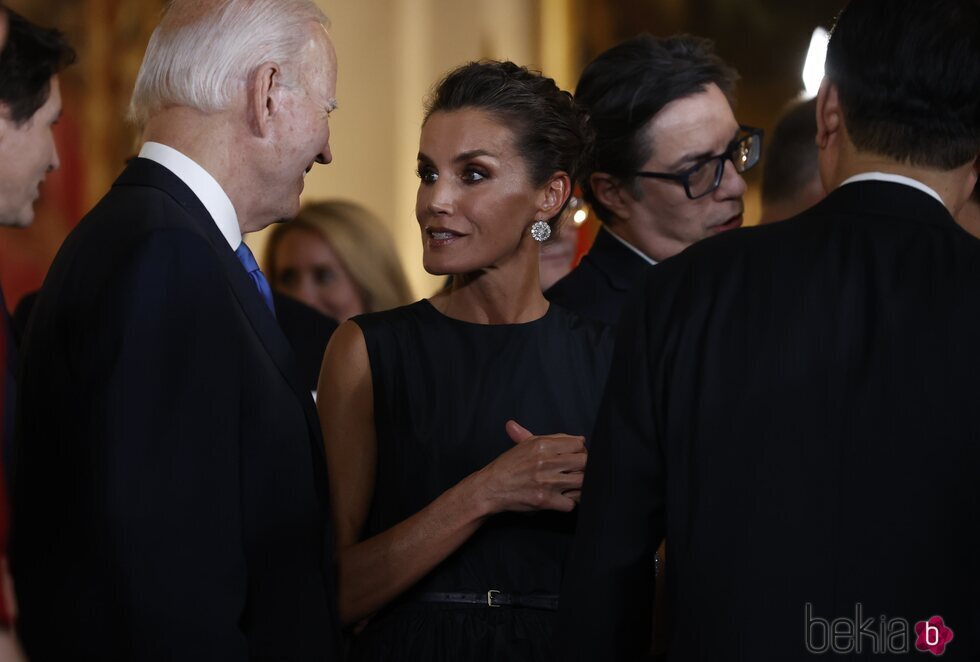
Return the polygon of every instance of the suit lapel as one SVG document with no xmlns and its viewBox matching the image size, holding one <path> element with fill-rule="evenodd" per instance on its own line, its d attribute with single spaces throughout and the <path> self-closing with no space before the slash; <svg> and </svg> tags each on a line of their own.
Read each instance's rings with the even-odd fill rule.
<svg viewBox="0 0 980 662">
<path fill-rule="evenodd" d="M 165 192 L 179 202 L 196 221 L 195 228 L 207 238 L 221 264 L 231 289 L 254 331 L 261 341 L 267 352 L 302 404 L 317 457 L 324 459 L 319 422 L 310 391 L 302 384 L 293 351 L 277 322 L 267 307 L 259 292 L 205 207 L 189 188 L 179 178 L 166 168 L 150 160 L 137 158 L 132 161 L 113 186 L 139 185 L 155 187 Z"/>
</svg>

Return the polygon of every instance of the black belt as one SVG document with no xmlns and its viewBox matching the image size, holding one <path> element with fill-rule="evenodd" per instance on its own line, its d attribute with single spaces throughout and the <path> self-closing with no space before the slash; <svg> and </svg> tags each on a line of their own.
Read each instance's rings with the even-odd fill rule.
<svg viewBox="0 0 980 662">
<path fill-rule="evenodd" d="M 411 601 L 430 603 L 442 603 L 476 605 L 488 607 L 504 607 L 537 609 L 554 611 L 558 609 L 559 599 L 557 595 L 542 595 L 538 594 L 524 595 L 506 593 L 492 589 L 484 593 L 472 593 L 454 592 L 450 593 L 430 592 L 416 594 L 411 597 Z"/>
</svg>

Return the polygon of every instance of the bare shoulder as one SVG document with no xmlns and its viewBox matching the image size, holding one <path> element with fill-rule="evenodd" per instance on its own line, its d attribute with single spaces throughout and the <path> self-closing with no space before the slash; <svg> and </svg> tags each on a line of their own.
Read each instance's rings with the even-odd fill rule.
<svg viewBox="0 0 980 662">
<path fill-rule="evenodd" d="M 339 387 L 343 390 L 347 390 L 365 378 L 370 378 L 370 363 L 365 338 L 363 332 L 356 322 L 349 320 L 342 323 L 332 335 L 325 351 L 321 368 L 318 392 L 328 389 L 335 389 Z"/>
</svg>

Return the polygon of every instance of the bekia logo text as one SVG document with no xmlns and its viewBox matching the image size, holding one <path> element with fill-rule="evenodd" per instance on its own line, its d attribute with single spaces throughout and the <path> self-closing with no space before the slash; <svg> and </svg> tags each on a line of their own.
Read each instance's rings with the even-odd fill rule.
<svg viewBox="0 0 980 662">
<path fill-rule="evenodd" d="M 916 622 L 911 628 L 908 619 L 895 617 L 889 618 L 883 615 L 877 618 L 865 616 L 862 603 L 856 603 L 853 617 L 842 617 L 831 619 L 815 616 L 812 603 L 806 603 L 804 611 L 805 621 L 805 649 L 812 654 L 832 653 L 837 654 L 867 653 L 880 654 L 899 654 L 911 652 L 913 635 L 915 650 L 941 656 L 953 638 L 953 632 L 938 615 Z"/>
</svg>

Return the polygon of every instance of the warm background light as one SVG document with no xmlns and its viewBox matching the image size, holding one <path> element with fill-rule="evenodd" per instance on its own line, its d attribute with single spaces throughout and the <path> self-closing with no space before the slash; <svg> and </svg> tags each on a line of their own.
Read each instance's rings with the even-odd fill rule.
<svg viewBox="0 0 980 662">
<path fill-rule="evenodd" d="M 817 27 L 811 37 L 810 43 L 803 70 L 802 77 L 804 84 L 803 98 L 808 99 L 816 96 L 823 78 L 829 35 L 823 27 Z"/>
<path fill-rule="evenodd" d="M 770 130 L 787 102 L 801 93 L 800 67 L 812 42 L 806 85 L 814 94 L 822 75 L 825 42 L 810 36 L 815 25 L 829 26 L 846 0 L 810 0 L 804 3 L 750 2 L 743 0 L 444 0 L 315 0 L 328 14 L 340 62 L 338 93 L 340 107 L 331 120 L 334 164 L 315 168 L 306 181 L 305 202 L 340 197 L 361 203 L 383 219 L 392 232 L 416 296 L 427 296 L 442 283 L 421 269 L 421 244 L 413 210 L 418 181 L 414 174 L 423 99 L 433 83 L 450 68 L 476 58 L 508 58 L 543 71 L 571 91 L 585 62 L 617 42 L 645 31 L 661 36 L 685 32 L 713 38 L 720 55 L 739 70 L 736 115 L 740 122 Z M 36 22 L 61 28 L 79 49 L 79 61 L 64 74 L 61 84 L 65 110 L 56 132 L 63 167 L 45 182 L 34 227 L 26 229 L 0 229 L 0 276 L 9 306 L 14 306 L 25 293 L 36 290 L 66 234 L 109 187 L 136 148 L 136 137 L 122 117 L 149 36 L 166 0 L 5 0 L 5 4 Z M 746 175 L 745 224 L 754 224 L 760 215 L 759 190 L 761 167 Z M 578 226 L 584 252 L 598 225 L 594 214 Z M 247 239 L 256 254 L 261 257 L 264 237 L 258 232 Z"/>
</svg>

